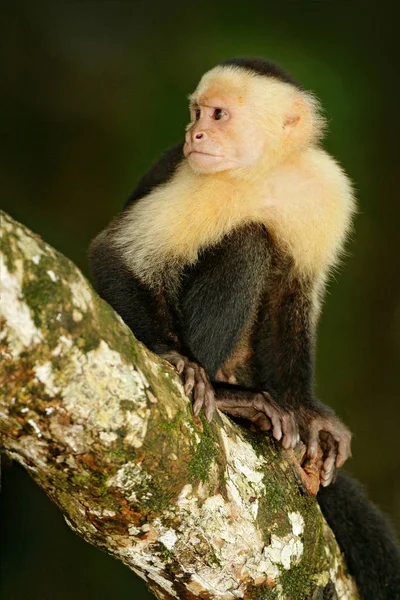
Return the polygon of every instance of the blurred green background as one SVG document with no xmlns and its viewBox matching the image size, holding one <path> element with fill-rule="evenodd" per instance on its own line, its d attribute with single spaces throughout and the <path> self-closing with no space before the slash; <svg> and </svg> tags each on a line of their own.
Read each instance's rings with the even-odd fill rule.
<svg viewBox="0 0 400 600">
<path fill-rule="evenodd" d="M 398 74 L 398 30 L 393 16 L 380 6 L 341 2 L 234 2 L 208 2 L 48 1 L 2 2 L 0 29 L 2 71 L 0 100 L 1 128 L 1 207 L 72 259 L 87 273 L 86 251 L 90 240 L 117 213 L 138 179 L 162 150 L 181 139 L 188 118 L 186 98 L 204 71 L 228 56 L 259 55 L 272 58 L 287 68 L 307 88 L 314 90 L 324 105 L 329 123 L 326 147 L 343 164 L 355 183 L 360 207 L 346 265 L 330 284 L 319 332 L 317 375 L 319 397 L 335 408 L 354 433 L 353 456 L 347 468 L 365 484 L 372 499 L 388 513 L 400 531 L 399 386 L 400 364 L 400 281 L 398 165 L 399 122 L 396 89 Z M 18 466 L 5 468 L 1 501 L 1 600 L 140 599 L 149 597 L 142 582 L 124 566 L 79 539 L 67 528 L 59 512 Z"/>
</svg>

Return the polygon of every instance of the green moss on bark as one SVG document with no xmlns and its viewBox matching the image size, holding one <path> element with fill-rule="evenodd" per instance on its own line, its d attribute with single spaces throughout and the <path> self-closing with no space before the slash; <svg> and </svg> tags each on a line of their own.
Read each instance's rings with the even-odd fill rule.
<svg viewBox="0 0 400 600">
<path fill-rule="evenodd" d="M 201 418 L 203 426 L 203 431 L 198 434 L 200 437 L 200 441 L 196 448 L 195 452 L 189 464 L 189 470 L 192 480 L 205 482 L 208 478 L 212 464 L 217 455 L 217 451 L 215 445 L 215 440 L 212 431 L 211 425 L 207 422 L 206 418 L 202 414 Z"/>
<path fill-rule="evenodd" d="M 1 231 L 0 242 L 0 252 L 3 256 L 7 268 L 10 273 L 14 273 L 16 271 L 15 258 L 15 253 L 13 249 L 17 242 L 17 236 L 12 232 L 7 231 L 3 226 L 4 214 L 0 210 L 0 227 Z"/>
</svg>

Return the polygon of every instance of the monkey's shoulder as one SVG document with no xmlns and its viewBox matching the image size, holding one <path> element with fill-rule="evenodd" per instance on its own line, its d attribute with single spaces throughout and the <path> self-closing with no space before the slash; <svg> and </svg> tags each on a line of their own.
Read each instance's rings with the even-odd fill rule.
<svg viewBox="0 0 400 600">
<path fill-rule="evenodd" d="M 295 204 L 301 201 L 303 208 L 316 208 L 317 204 L 324 210 L 334 203 L 340 210 L 354 212 L 354 198 L 352 186 L 350 180 L 338 162 L 327 152 L 318 146 L 308 148 L 296 157 L 281 164 L 270 176 L 267 181 L 267 188 L 280 202 L 279 207 L 284 210 L 285 204 L 292 209 L 296 208 Z"/>
<path fill-rule="evenodd" d="M 265 214 L 263 221 L 278 244 L 292 256 L 300 272 L 309 273 L 324 273 L 338 262 L 351 225 L 355 207 L 354 195 L 350 181 L 337 162 L 326 152 L 319 147 L 308 149 L 294 161 L 288 162 L 280 167 L 269 181 Z"/>
</svg>

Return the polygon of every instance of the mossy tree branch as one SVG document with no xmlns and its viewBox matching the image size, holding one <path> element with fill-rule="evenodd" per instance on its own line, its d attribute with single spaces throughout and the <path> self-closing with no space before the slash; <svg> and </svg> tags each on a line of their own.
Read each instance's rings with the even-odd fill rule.
<svg viewBox="0 0 400 600">
<path fill-rule="evenodd" d="M 143 578 L 158 598 L 245 598 L 304 599 L 322 597 L 322 589 L 335 589 L 342 600 L 357 598 L 355 587 L 347 572 L 333 535 L 323 519 L 315 500 L 300 493 L 288 456 L 272 440 L 241 429 L 219 414 L 211 425 L 193 415 L 175 370 L 140 344 L 113 310 L 98 297 L 76 266 L 27 229 L 1 213 L 1 296 L 0 439 L 6 453 L 25 467 L 62 511 L 68 524 L 87 541 L 111 553 Z"/>
</svg>

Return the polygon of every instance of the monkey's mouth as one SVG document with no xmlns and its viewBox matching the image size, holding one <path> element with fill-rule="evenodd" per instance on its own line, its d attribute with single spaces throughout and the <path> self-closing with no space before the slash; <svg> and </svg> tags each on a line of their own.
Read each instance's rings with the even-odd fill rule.
<svg viewBox="0 0 400 600">
<path fill-rule="evenodd" d="M 225 156 L 220 154 L 210 152 L 198 149 L 191 148 L 187 153 L 186 156 L 188 163 L 192 169 L 196 172 L 205 174 L 206 173 L 212 173 L 220 171 L 225 162 Z"/>
<path fill-rule="evenodd" d="M 223 156 L 218 154 L 211 153 L 197 150 L 190 150 L 187 155 L 187 156 L 191 156 L 193 154 L 197 154 L 201 155 L 206 156 L 217 158 L 223 158 Z"/>
</svg>

